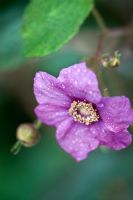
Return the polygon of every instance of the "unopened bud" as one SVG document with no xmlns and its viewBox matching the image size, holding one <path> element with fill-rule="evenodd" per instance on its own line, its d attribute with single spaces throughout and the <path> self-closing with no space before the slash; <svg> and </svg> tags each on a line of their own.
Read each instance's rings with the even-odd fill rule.
<svg viewBox="0 0 133 200">
<path fill-rule="evenodd" d="M 25 124 L 21 124 L 17 129 L 16 134 L 17 138 L 23 146 L 28 147 L 30 147 L 38 143 L 39 139 L 40 139 L 40 135 L 38 131 L 34 126 L 34 125 L 29 123 L 29 124 L 27 123 Z"/>
<path fill-rule="evenodd" d="M 115 68 L 119 66 L 120 64 L 120 60 L 121 54 L 117 51 L 115 51 L 113 55 L 105 54 L 102 56 L 101 61 L 102 66 L 108 68 Z"/>
</svg>

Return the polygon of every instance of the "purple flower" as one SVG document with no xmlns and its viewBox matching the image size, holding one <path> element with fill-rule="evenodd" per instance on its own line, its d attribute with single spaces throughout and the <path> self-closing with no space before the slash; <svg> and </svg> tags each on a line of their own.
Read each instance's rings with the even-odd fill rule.
<svg viewBox="0 0 133 200">
<path fill-rule="evenodd" d="M 103 145 L 115 150 L 119 150 L 127 147 L 131 142 L 132 138 L 127 129 L 133 121 L 133 111 L 130 103 L 128 98 L 124 96 L 108 97 L 103 97 L 98 87 L 98 82 L 96 76 L 94 72 L 87 68 L 85 63 L 80 63 L 61 70 L 58 78 L 53 77 L 45 72 L 38 72 L 35 77 L 34 82 L 34 93 L 36 98 L 39 105 L 35 108 L 35 112 L 38 118 L 45 124 L 52 125 L 56 127 L 56 137 L 58 142 L 61 147 L 78 161 L 82 160 L 86 158 L 89 152 L 97 148 L 98 146 Z"/>
</svg>

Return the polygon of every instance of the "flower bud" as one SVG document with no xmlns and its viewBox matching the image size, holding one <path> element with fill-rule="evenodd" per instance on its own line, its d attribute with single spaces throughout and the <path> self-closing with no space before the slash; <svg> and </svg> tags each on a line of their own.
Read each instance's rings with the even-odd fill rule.
<svg viewBox="0 0 133 200">
<path fill-rule="evenodd" d="M 115 68 L 119 66 L 120 64 L 120 59 L 121 55 L 117 50 L 116 52 L 115 50 L 114 55 L 112 55 L 106 54 L 102 56 L 101 61 L 102 66 L 108 68 Z"/>
<path fill-rule="evenodd" d="M 25 124 L 18 125 L 20 126 L 17 128 L 16 134 L 17 138 L 23 146 L 28 147 L 30 147 L 38 143 L 39 139 L 40 139 L 40 135 L 38 131 L 34 126 L 34 125 L 29 123 L 25 123 Z"/>
</svg>

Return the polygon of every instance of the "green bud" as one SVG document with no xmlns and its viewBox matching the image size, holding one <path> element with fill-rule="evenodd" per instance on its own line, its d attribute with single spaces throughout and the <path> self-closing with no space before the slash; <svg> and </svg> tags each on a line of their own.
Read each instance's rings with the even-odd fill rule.
<svg viewBox="0 0 133 200">
<path fill-rule="evenodd" d="M 103 67 L 110 68 L 117 68 L 120 64 L 120 60 L 121 54 L 117 51 L 115 51 L 113 55 L 105 54 L 101 57 L 101 63 Z"/>
<path fill-rule="evenodd" d="M 18 125 L 20 126 L 17 128 L 16 134 L 17 138 L 23 146 L 28 147 L 30 147 L 38 143 L 40 138 L 40 135 L 38 131 L 34 126 L 34 125 L 29 123 L 25 123 L 25 124 Z"/>
</svg>

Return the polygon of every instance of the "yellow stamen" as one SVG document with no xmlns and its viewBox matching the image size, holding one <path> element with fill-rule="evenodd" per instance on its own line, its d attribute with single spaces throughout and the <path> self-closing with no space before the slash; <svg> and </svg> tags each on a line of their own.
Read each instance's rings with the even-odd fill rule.
<svg viewBox="0 0 133 200">
<path fill-rule="evenodd" d="M 78 101 L 73 101 L 73 103 L 72 103 L 70 108 L 68 112 L 69 112 L 69 114 L 73 116 L 74 120 L 75 121 L 79 121 L 77 122 L 84 123 L 86 125 L 90 125 L 91 123 L 96 122 L 99 120 L 99 116 L 96 110 L 97 109 L 94 109 L 91 103 L 82 102 Z"/>
</svg>

